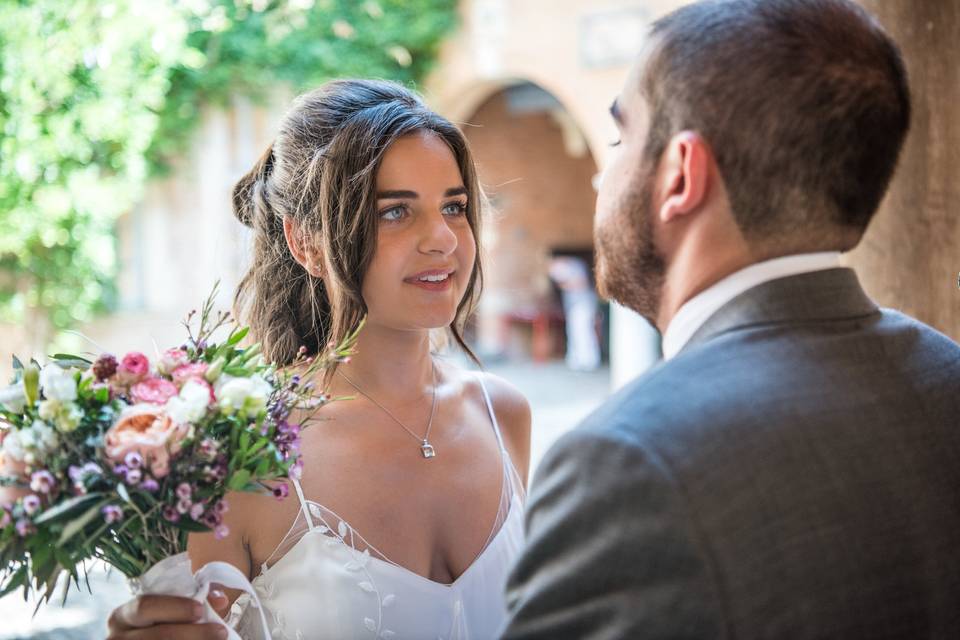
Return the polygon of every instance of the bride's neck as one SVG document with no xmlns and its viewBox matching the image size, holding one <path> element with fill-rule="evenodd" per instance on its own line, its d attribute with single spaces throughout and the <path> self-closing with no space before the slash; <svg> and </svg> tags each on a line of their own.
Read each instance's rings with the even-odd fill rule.
<svg viewBox="0 0 960 640">
<path fill-rule="evenodd" d="M 389 400 L 393 398 L 410 400 L 433 386 L 433 365 L 430 350 L 429 332 L 400 331 L 367 325 L 358 336 L 356 351 L 351 357 L 349 362 L 341 365 L 338 370 L 368 393 L 379 399 Z"/>
</svg>

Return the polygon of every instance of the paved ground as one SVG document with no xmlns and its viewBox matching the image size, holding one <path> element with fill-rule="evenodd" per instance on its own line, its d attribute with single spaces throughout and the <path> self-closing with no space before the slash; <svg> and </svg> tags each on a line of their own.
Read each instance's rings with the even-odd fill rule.
<svg viewBox="0 0 960 640">
<path fill-rule="evenodd" d="M 541 365 L 529 363 L 502 363 L 489 366 L 489 370 L 514 383 L 530 400 L 533 413 L 532 469 L 556 438 L 576 424 L 605 398 L 609 389 L 609 372 L 605 369 L 591 373 L 570 372 L 560 362 Z M 33 618 L 34 603 L 25 603 L 19 593 L 0 599 L 0 640 L 17 640 L 29 638 L 36 640 L 99 640 L 105 636 L 105 620 L 112 609 L 130 597 L 123 576 L 115 572 L 111 574 L 99 564 L 91 568 L 90 584 L 95 596 L 72 589 L 65 606 L 61 607 L 58 599 L 43 607 Z"/>
</svg>

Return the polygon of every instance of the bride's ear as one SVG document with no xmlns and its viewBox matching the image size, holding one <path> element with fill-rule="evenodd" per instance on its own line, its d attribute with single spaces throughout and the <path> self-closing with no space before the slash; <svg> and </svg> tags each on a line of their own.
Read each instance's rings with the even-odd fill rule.
<svg viewBox="0 0 960 640">
<path fill-rule="evenodd" d="M 293 257 L 310 275 L 322 279 L 325 275 L 323 253 L 320 247 L 300 226 L 291 216 L 283 216 L 283 230 L 287 245 Z"/>
</svg>

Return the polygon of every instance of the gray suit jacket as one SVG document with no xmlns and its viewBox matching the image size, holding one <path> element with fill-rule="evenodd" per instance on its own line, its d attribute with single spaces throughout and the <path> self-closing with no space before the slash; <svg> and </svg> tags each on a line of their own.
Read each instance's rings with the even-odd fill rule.
<svg viewBox="0 0 960 640">
<path fill-rule="evenodd" d="M 853 270 L 834 269 L 770 281 L 737 297 L 712 316 L 679 355 L 629 384 L 552 448 L 535 473 L 527 518 L 528 546 L 513 570 L 506 592 L 511 617 L 503 636 L 509 640 L 579 638 L 801 638 L 876 639 L 960 638 L 960 345 L 897 311 L 879 310 L 861 289 Z"/>
</svg>

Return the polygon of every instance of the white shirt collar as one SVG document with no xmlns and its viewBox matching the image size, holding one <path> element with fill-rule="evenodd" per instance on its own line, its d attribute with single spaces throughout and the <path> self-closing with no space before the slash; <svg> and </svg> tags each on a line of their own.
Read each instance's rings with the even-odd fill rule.
<svg viewBox="0 0 960 640">
<path fill-rule="evenodd" d="M 840 252 L 820 252 L 785 256 L 750 265 L 728 276 L 704 290 L 683 304 L 669 324 L 663 336 L 662 345 L 664 359 L 668 360 L 674 357 L 712 315 L 728 302 L 742 293 L 765 282 L 789 276 L 839 267 Z"/>
</svg>

